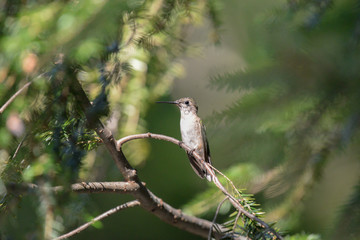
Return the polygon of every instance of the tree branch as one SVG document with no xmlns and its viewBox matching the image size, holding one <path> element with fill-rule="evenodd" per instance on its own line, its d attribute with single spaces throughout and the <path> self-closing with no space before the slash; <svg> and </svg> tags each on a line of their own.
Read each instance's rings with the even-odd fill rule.
<svg viewBox="0 0 360 240">
<path fill-rule="evenodd" d="M 140 186 L 135 182 L 82 182 L 73 184 L 67 188 L 62 186 L 50 187 L 50 189 L 57 193 L 63 191 L 67 190 L 79 193 L 104 193 L 102 192 L 111 193 L 119 193 L 128 194 L 138 190 Z M 39 187 L 38 185 L 31 183 L 23 183 L 19 184 L 15 183 L 7 183 L 6 188 L 8 191 L 21 193 L 29 191 L 37 190 L 44 187 Z"/>
<path fill-rule="evenodd" d="M 115 140 L 110 130 L 105 127 L 96 115 L 92 111 L 90 102 L 80 84 L 76 79 L 72 80 L 71 90 L 85 113 L 89 126 L 94 129 L 102 140 L 106 148 L 126 181 L 133 181 L 140 185 L 138 190 L 131 193 L 141 204 L 141 207 L 153 214 L 165 222 L 189 232 L 206 238 L 211 227 L 212 223 L 209 221 L 188 215 L 183 213 L 179 210 L 172 207 L 153 194 L 153 193 L 142 184 L 134 168 L 130 165 L 118 144 Z M 218 239 L 224 236 L 227 229 L 220 225 L 219 228 L 222 232 L 213 232 L 214 237 Z"/>
<path fill-rule="evenodd" d="M 215 213 L 214 217 L 212 221 L 212 224 L 215 225 L 216 221 L 216 219 L 220 210 L 221 207 L 226 200 L 228 200 L 228 196 L 227 196 L 219 203 Z M 209 232 L 208 239 L 209 240 L 211 240 L 212 232 L 212 227 L 211 227 Z"/>
<path fill-rule="evenodd" d="M 123 144 L 132 140 L 138 139 L 151 138 L 155 139 L 168 141 L 180 146 L 182 148 L 187 152 L 192 152 L 192 155 L 198 160 L 203 163 L 206 168 L 208 173 L 211 174 L 214 183 L 228 198 L 231 204 L 242 214 L 246 216 L 252 220 L 260 224 L 262 228 L 266 231 L 271 232 L 278 239 L 283 239 L 275 230 L 266 223 L 257 217 L 253 214 L 245 210 L 244 208 L 236 198 L 228 192 L 224 186 L 220 182 L 212 169 L 215 168 L 209 164 L 202 160 L 200 156 L 189 147 L 182 142 L 174 138 L 165 135 L 149 133 L 143 134 L 138 134 L 127 136 L 117 141 L 117 149 L 120 150 Z"/>
<path fill-rule="evenodd" d="M 138 200 L 134 200 L 118 206 L 107 211 L 96 217 L 89 222 L 88 222 L 77 228 L 69 232 L 54 239 L 55 240 L 59 240 L 68 238 L 74 235 L 79 233 L 87 228 L 95 222 L 98 221 L 102 220 L 102 219 L 111 215 L 117 212 L 127 208 L 134 207 L 140 205 L 140 203 Z"/>
<path fill-rule="evenodd" d="M 130 164 L 125 157 L 122 151 L 118 151 L 116 148 L 116 142 L 110 130 L 103 125 L 103 124 L 92 110 L 92 106 L 90 102 L 78 80 L 74 79 L 71 83 L 71 89 L 76 99 L 82 107 L 87 119 L 90 128 L 94 129 L 98 135 L 102 140 L 106 148 L 126 181 L 131 181 L 140 182 L 136 173 L 136 171 Z"/>
<path fill-rule="evenodd" d="M 23 86 L 13 95 L 12 95 L 0 109 L 0 114 L 3 113 L 3 112 L 12 102 L 17 96 L 31 84 L 32 84 L 33 81 L 30 81 L 28 82 Z"/>
<path fill-rule="evenodd" d="M 91 182 L 85 183 L 85 182 L 73 184 L 71 189 L 75 192 L 82 193 L 98 193 L 102 192 L 115 193 L 130 193 L 138 190 L 141 187 L 136 182 L 132 182 L 128 181 L 130 182 Z"/>
</svg>

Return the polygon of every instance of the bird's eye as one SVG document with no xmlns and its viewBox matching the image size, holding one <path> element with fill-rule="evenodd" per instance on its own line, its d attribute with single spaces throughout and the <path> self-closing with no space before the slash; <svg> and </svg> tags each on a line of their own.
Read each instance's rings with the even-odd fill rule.
<svg viewBox="0 0 360 240">
<path fill-rule="evenodd" d="M 188 105 L 189 105 L 189 101 L 185 101 L 185 104 Z"/>
</svg>

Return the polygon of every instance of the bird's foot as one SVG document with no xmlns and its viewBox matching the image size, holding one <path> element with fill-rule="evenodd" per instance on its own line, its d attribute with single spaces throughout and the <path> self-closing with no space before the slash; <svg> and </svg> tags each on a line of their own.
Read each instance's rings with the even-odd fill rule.
<svg viewBox="0 0 360 240">
<path fill-rule="evenodd" d="M 192 156 L 193 156 L 193 154 L 195 150 L 195 148 L 189 151 L 187 151 L 188 154 Z"/>
</svg>

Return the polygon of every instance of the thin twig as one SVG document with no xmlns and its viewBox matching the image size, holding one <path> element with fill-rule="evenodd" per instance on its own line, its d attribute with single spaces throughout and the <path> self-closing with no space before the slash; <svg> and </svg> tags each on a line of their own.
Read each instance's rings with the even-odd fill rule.
<svg viewBox="0 0 360 240">
<path fill-rule="evenodd" d="M 234 225 L 233 227 L 233 231 L 234 233 L 237 225 L 237 223 L 239 218 L 241 214 L 241 212 L 239 211 L 235 219 Z"/>
<path fill-rule="evenodd" d="M 236 193 L 240 195 L 240 193 L 236 187 L 235 186 L 233 182 L 224 174 L 213 166 L 211 165 L 209 165 L 210 167 L 222 176 L 230 183 L 232 187 L 236 192 Z"/>
<path fill-rule="evenodd" d="M 30 81 L 28 82 L 22 87 L 13 95 L 9 98 L 5 104 L 0 108 L 0 114 L 3 113 L 3 112 L 11 103 L 18 95 L 30 85 L 31 85 L 33 81 Z"/>
<path fill-rule="evenodd" d="M 224 174 L 213 166 L 209 164 L 210 167 L 222 176 L 228 181 L 239 196 L 241 196 L 240 192 L 238 190 L 235 186 L 233 182 Z M 250 211 L 251 211 L 251 207 L 247 204 L 245 205 L 249 210 Z"/>
<path fill-rule="evenodd" d="M 149 132 L 149 133 L 138 134 L 132 135 L 127 136 L 122 138 L 117 141 L 117 148 L 120 149 L 124 143 L 134 140 L 139 139 L 151 138 L 159 140 L 163 140 L 174 143 L 174 144 L 178 145 L 185 150 L 190 152 L 192 149 L 184 144 L 180 141 L 176 139 L 165 135 L 159 134 L 154 134 Z M 196 152 L 193 153 L 196 154 Z"/>
<path fill-rule="evenodd" d="M 212 224 L 209 230 L 208 240 L 211 240 L 212 232 L 213 227 L 216 221 L 216 219 L 221 207 L 226 200 L 228 200 L 229 197 L 227 196 L 219 203 L 215 213 L 214 217 L 212 221 Z"/>
<path fill-rule="evenodd" d="M 276 238 L 282 240 L 283 238 L 271 227 L 266 223 L 257 217 L 253 214 L 245 210 L 244 208 L 237 199 L 228 192 L 224 186 L 223 188 L 223 186 L 218 179 L 214 173 L 213 180 L 214 184 L 227 196 L 228 196 L 230 201 L 235 208 L 240 212 L 250 219 L 257 222 L 258 223 L 264 228 L 264 231 L 268 231 L 272 233 Z M 204 160 L 203 163 L 204 165 L 207 170 L 211 170 L 210 164 L 206 163 Z"/>
<path fill-rule="evenodd" d="M 72 236 L 79 233 L 84 230 L 97 221 L 99 221 L 117 212 L 127 208 L 134 207 L 140 205 L 140 203 L 138 200 L 134 200 L 118 206 L 109 210 L 94 218 L 89 222 L 88 222 L 77 228 L 69 232 L 54 239 L 55 240 L 59 240 L 71 237 Z"/>
<path fill-rule="evenodd" d="M 18 145 L 12 157 L 13 160 L 17 155 L 23 143 L 27 136 L 26 133 Z"/>
</svg>

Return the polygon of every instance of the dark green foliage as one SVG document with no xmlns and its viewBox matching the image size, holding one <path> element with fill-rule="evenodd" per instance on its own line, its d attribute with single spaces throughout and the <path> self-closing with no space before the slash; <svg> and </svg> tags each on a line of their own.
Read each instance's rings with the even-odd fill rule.
<svg viewBox="0 0 360 240">
<path fill-rule="evenodd" d="M 204 1 L 93 1 L 8 1 L 0 4 L 0 107 L 27 83 L 33 81 L 0 115 L 0 238 L 22 239 L 26 238 L 49 239 L 59 235 L 88 220 L 105 209 L 96 209 L 102 204 L 107 207 L 126 197 L 75 195 L 67 193 L 55 194 L 45 189 L 58 185 L 68 186 L 77 181 L 117 180 L 121 178 L 93 130 L 89 129 L 86 118 L 99 117 L 117 137 L 149 131 L 146 116 L 151 105 L 158 98 L 168 93 L 174 80 L 183 74 L 178 59 L 188 52 L 187 29 L 195 20 L 207 15 L 212 26 L 211 41 L 219 44 L 222 37 L 222 22 L 228 13 L 222 9 L 227 3 L 214 0 Z M 222 181 L 248 211 L 267 222 L 280 222 L 276 226 L 291 233 L 302 232 L 305 220 L 302 215 L 307 200 L 314 194 L 316 186 L 326 177 L 326 170 L 333 160 L 351 159 L 358 154 L 360 115 L 359 26 L 360 10 L 358 1 L 298 0 L 280 4 L 260 16 L 252 10 L 235 6 L 271 4 L 267 1 L 231 2 L 230 7 L 239 17 L 252 18 L 247 21 L 231 21 L 235 28 L 242 28 L 239 35 L 246 35 L 249 39 L 239 41 L 240 51 L 247 63 L 236 71 L 215 76 L 211 80 L 211 87 L 237 94 L 238 98 L 224 110 L 220 110 L 208 119 L 208 135 L 215 136 L 210 142 L 215 165 L 226 169 L 225 173 L 236 185 L 248 189 L 239 191 Z M 155 190 L 168 193 L 163 200 L 180 205 L 190 198 L 189 188 L 198 189 L 190 176 L 167 170 L 182 167 L 173 154 L 173 149 L 151 145 L 162 157 L 150 155 L 150 144 L 145 141 L 137 141 L 126 146 L 125 153 L 131 163 Z M 120 221 L 108 220 L 99 231 L 89 231 L 92 238 L 106 238 L 109 228 L 116 228 L 116 237 L 132 238 L 157 237 L 150 216 L 134 213 L 117 217 Z M 359 223 L 359 187 L 355 187 L 334 223 L 327 221 L 326 230 L 333 224 L 335 229 L 322 235 L 335 239 L 341 237 L 355 238 L 359 233 L 356 227 Z M 253 239 L 273 239 L 272 235 L 257 223 L 241 215 L 235 225 L 237 214 L 226 201 L 219 217 L 229 228 L 229 238 L 235 232 Z M 184 207 L 185 211 L 211 219 L 218 204 L 224 197 L 217 188 L 211 187 L 198 195 Z M 75 80 L 81 83 L 92 104 L 89 109 L 82 109 L 76 100 L 72 86 Z M 37 191 L 5 188 L 6 184 L 35 183 L 43 190 Z M 288 239 L 320 239 L 319 235 L 296 234 Z M 156 116 L 157 124 L 168 125 L 162 112 Z M 171 228 L 168 238 L 184 239 Z M 11 128 L 11 123 L 24 130 L 17 132 Z M 170 179 L 175 183 L 169 190 Z"/>
<path fill-rule="evenodd" d="M 220 43 L 221 39 L 221 34 L 220 29 L 222 25 L 222 19 L 221 12 L 222 8 L 221 4 L 223 4 L 219 1 L 213 0 L 211 0 L 207 2 L 207 8 L 210 21 L 211 20 L 213 27 L 213 29 L 211 33 L 211 40 L 215 43 Z"/>
<path fill-rule="evenodd" d="M 185 26 L 190 24 L 192 18 L 203 16 L 204 7 L 196 1 L 102 1 L 87 0 L 83 1 L 6 1 L 0 4 L 0 66 L 0 107 L 4 104 L 23 86 L 31 81 L 31 85 L 22 91 L 0 116 L 0 154 L 1 238 L 24 239 L 22 238 L 50 239 L 63 233 L 85 221 L 98 212 L 88 205 L 87 198 L 66 193 L 56 194 L 48 189 L 54 186 L 61 185 L 66 187 L 75 182 L 94 180 L 104 181 L 110 178 L 121 179 L 120 173 L 114 167 L 114 162 L 98 147 L 101 143 L 93 130 L 90 130 L 86 119 L 100 118 L 118 136 L 145 131 L 146 127 L 144 118 L 149 104 L 168 91 L 172 80 L 180 74 L 176 67 L 176 59 L 185 53 L 188 45 L 185 41 Z M 143 163 L 148 158 L 149 147 L 147 142 L 137 142 L 127 149 L 134 154 L 129 156 L 134 166 Z M 80 82 L 91 102 L 90 109 L 82 109 L 81 104 L 77 102 L 73 85 L 75 81 Z M 7 185 L 15 186 L 21 183 L 36 183 L 40 190 L 31 192 L 36 194 L 28 196 L 27 188 L 15 189 L 5 189 Z M 11 130 L 9 120 L 12 115 L 17 120 L 15 129 L 25 129 L 18 133 Z M 33 219 L 30 223 L 20 221 L 31 215 Z M 25 211 L 16 206 L 23 203 Z"/>
<path fill-rule="evenodd" d="M 281 228 L 296 231 L 303 208 L 298 206 L 313 194 L 312 190 L 323 178 L 325 170 L 329 165 L 329 161 L 337 158 L 340 153 L 352 149 L 359 135 L 360 72 L 356 69 L 360 62 L 360 54 L 358 29 L 360 13 L 358 1 L 289 1 L 287 6 L 260 17 L 263 21 L 257 21 L 258 25 L 251 25 L 251 30 L 253 42 L 247 44 L 246 55 L 248 62 L 247 69 L 212 77 L 211 86 L 219 90 L 224 89 L 230 92 L 238 92 L 240 97 L 224 110 L 214 114 L 207 122 L 217 127 L 216 132 L 221 132 L 213 144 L 219 148 L 215 150 L 225 160 L 255 163 L 265 176 L 270 176 L 261 186 L 264 191 L 255 195 L 271 209 L 269 215 L 279 219 Z M 349 203 L 349 209 L 356 210 L 355 206 Z M 354 156 L 345 154 L 344 158 L 350 159 Z M 272 197 L 273 200 L 263 200 L 264 197 Z M 277 169 L 272 167 L 278 165 Z"/>
<path fill-rule="evenodd" d="M 358 184 L 354 189 L 353 195 L 350 198 L 346 203 L 341 210 L 340 216 L 337 220 L 337 226 L 332 233 L 331 239 L 339 239 L 345 236 L 349 239 L 355 239 L 359 236 L 360 232 L 358 226 L 359 221 L 360 223 L 360 185 Z"/>
</svg>

